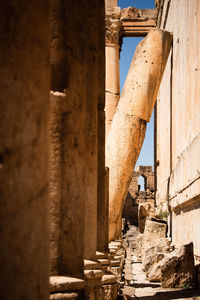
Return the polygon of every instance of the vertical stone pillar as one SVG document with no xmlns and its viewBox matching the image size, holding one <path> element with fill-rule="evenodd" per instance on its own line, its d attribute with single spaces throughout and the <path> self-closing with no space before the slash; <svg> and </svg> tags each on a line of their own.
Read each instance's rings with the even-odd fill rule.
<svg viewBox="0 0 200 300">
<path fill-rule="evenodd" d="M 86 98 L 85 103 L 87 119 L 86 118 L 85 137 L 86 152 L 85 155 L 87 163 L 85 165 L 85 174 L 86 174 L 84 182 L 85 196 L 85 230 L 84 253 L 84 259 L 96 259 L 97 237 L 97 180 L 98 172 L 97 174 L 98 160 L 98 91 L 98 78 L 97 80 L 98 73 L 97 69 L 98 61 L 98 55 L 97 51 L 98 47 L 98 26 L 96 25 L 98 17 L 98 1 L 92 0 L 87 5 L 87 26 L 88 34 L 86 42 L 86 62 L 87 62 L 85 75 L 86 83 Z M 92 84 L 90 83 L 92 78 Z"/>
<path fill-rule="evenodd" d="M 98 144 L 104 137 L 103 133 L 98 131 L 98 121 L 100 126 L 104 119 L 102 113 L 104 100 L 102 84 L 104 75 L 104 66 L 100 69 L 100 56 L 97 51 L 101 47 L 101 57 L 104 57 L 104 33 L 99 34 L 99 22 L 104 23 L 104 5 L 97 0 L 90 1 L 82 7 L 82 1 L 64 1 L 52 0 L 51 11 L 51 58 L 52 76 L 50 142 L 51 146 L 50 165 L 51 170 L 50 191 L 50 212 L 51 234 L 50 238 L 51 262 L 51 274 L 84 278 L 84 258 L 87 276 L 91 264 L 88 260 L 96 259 L 97 239 L 97 189 L 97 176 L 101 176 L 102 172 L 98 170 L 98 155 L 104 166 L 104 157 L 100 157 L 104 149 L 104 145 L 98 154 Z"/>
<path fill-rule="evenodd" d="M 99 7 L 98 11 L 99 15 L 98 22 L 98 51 L 97 74 L 97 78 L 98 82 L 97 86 L 98 96 L 98 179 L 97 186 L 98 190 L 97 221 L 97 250 L 106 253 L 108 250 L 108 205 L 107 196 L 105 190 L 106 185 L 105 162 L 105 43 L 101 42 L 105 40 L 105 10 L 103 6 L 104 6 L 102 1 L 99 1 Z"/>
<path fill-rule="evenodd" d="M 106 117 L 106 138 L 109 132 L 112 121 L 115 114 L 120 95 L 120 90 L 119 67 L 119 34 L 121 26 L 120 15 L 121 15 L 120 11 L 120 7 L 114 6 L 108 6 L 106 10 L 106 36 L 105 34 L 106 48 L 105 52 L 106 54 L 106 103 L 105 107 Z"/>
<path fill-rule="evenodd" d="M 62 275 L 83 278 L 84 274 L 85 212 L 88 193 L 87 189 L 88 161 L 87 147 L 90 143 L 88 125 L 89 121 L 88 110 L 88 88 L 87 67 L 88 63 L 87 50 L 87 40 L 84 35 L 88 32 L 87 15 L 87 5 L 81 8 L 81 15 L 80 11 L 81 4 L 78 0 L 76 6 L 73 1 L 68 1 L 52 0 L 51 5 L 51 112 L 50 135 L 51 152 L 50 155 L 50 169 L 51 173 L 50 182 L 50 267 L 51 275 Z M 90 126 L 96 126 L 92 120 Z M 74 16 L 79 16 L 78 21 Z M 89 83 L 94 84 L 93 80 Z"/>
<path fill-rule="evenodd" d="M 48 299 L 48 218 L 48 133 L 47 126 L 48 122 L 49 88 L 49 47 L 48 34 L 49 28 L 48 1 L 9 1 L 0 1 L 0 123 L 0 198 L 1 202 L 0 217 L 1 226 L 0 235 L 1 244 L 0 251 L 0 290 L 1 298 L 6 300 L 31 299 Z"/>
</svg>

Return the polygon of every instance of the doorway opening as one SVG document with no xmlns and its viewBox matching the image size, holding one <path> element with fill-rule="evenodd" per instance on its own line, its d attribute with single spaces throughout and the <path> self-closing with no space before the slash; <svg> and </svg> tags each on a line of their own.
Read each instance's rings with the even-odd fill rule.
<svg viewBox="0 0 200 300">
<path fill-rule="evenodd" d="M 139 175 L 138 182 L 138 192 L 142 191 L 146 191 L 147 185 L 147 178 L 146 177 L 141 175 L 140 177 Z"/>
</svg>

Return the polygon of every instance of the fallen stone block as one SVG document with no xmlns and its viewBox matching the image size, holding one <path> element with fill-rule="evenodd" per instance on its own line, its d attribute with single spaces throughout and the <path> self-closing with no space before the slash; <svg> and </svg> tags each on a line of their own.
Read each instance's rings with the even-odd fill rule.
<svg viewBox="0 0 200 300">
<path fill-rule="evenodd" d="M 169 257 L 166 257 L 163 261 L 162 265 L 161 266 L 161 286 L 165 288 L 168 287 L 177 287 L 184 288 L 182 287 L 188 288 L 193 286 L 194 282 L 194 277 L 195 269 L 194 264 L 193 243 L 189 243 L 189 244 L 184 245 L 170 253 Z"/>
<path fill-rule="evenodd" d="M 154 265 L 158 263 L 164 257 L 164 253 L 169 253 L 172 251 L 173 247 L 171 246 L 171 242 L 169 239 L 165 238 L 164 239 L 160 239 L 159 243 L 147 249 L 143 252 L 142 263 L 143 269 L 146 273 L 147 277 Z"/>
<path fill-rule="evenodd" d="M 181 246 L 180 248 L 176 249 L 170 253 L 164 255 L 164 258 L 152 267 L 148 275 L 148 279 L 151 281 L 161 281 L 161 286 L 164 288 L 188 288 L 193 286 L 194 282 L 194 275 L 195 271 L 194 262 L 193 247 L 193 243 L 189 243 L 189 244 Z"/>
<path fill-rule="evenodd" d="M 159 243 L 161 239 L 165 239 L 166 238 L 167 228 L 167 224 L 165 221 L 161 221 L 153 218 L 147 218 L 146 221 L 145 228 L 143 236 L 142 247 L 142 256 L 144 252 L 144 251 L 149 248 Z"/>
<path fill-rule="evenodd" d="M 154 265 L 158 264 L 164 257 L 164 253 L 156 253 L 152 255 L 147 257 L 146 258 L 143 262 L 143 270 L 145 271 L 147 278 L 149 275 L 149 274 L 151 271 Z"/>
<path fill-rule="evenodd" d="M 162 264 L 164 260 L 164 258 L 160 260 L 157 264 L 155 263 L 149 271 L 148 274 L 148 280 L 152 282 L 161 282 L 161 270 Z"/>
</svg>

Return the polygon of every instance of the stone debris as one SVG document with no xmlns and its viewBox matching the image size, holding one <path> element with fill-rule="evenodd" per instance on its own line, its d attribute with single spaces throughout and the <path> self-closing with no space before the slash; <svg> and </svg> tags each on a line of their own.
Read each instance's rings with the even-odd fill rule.
<svg viewBox="0 0 200 300">
<path fill-rule="evenodd" d="M 190 244 L 184 245 L 177 249 L 169 253 L 158 253 L 151 256 L 147 256 L 147 260 L 142 263 L 147 268 L 145 269 L 148 279 L 151 281 L 157 281 L 161 282 L 162 287 L 181 287 L 179 288 L 186 287 L 192 287 L 194 284 L 194 262 L 193 245 L 191 242 Z"/>
<path fill-rule="evenodd" d="M 138 258 L 137 249 L 131 249 L 128 245 L 124 268 L 124 276 L 125 280 L 124 285 L 122 288 L 123 299 L 146 299 L 146 297 L 157 300 L 164 299 L 191 299 L 195 300 L 200 299 L 200 290 L 188 289 L 193 286 L 194 280 L 194 268 L 193 247 L 192 243 L 182 246 L 174 250 L 174 247 L 170 244 L 170 239 L 162 238 L 159 244 L 152 246 L 144 251 L 142 263 L 140 258 Z M 141 234 L 139 234 L 134 236 L 135 242 L 137 239 L 141 240 Z M 131 228 L 130 230 L 135 233 L 138 230 Z M 126 238 L 131 239 L 129 233 Z M 125 239 L 125 243 L 128 244 L 128 243 Z"/>
<path fill-rule="evenodd" d="M 167 223 L 164 221 L 163 221 L 156 219 L 151 218 L 147 218 L 144 232 L 143 236 L 142 245 L 142 256 L 144 252 L 144 251 L 149 248 L 155 245 L 156 244 L 160 243 L 160 240 L 166 238 L 167 228 Z"/>
<path fill-rule="evenodd" d="M 167 257 L 163 259 L 163 263 L 161 265 L 161 283 L 162 287 L 192 287 L 194 284 L 194 270 L 195 272 L 194 265 L 193 243 L 189 243 L 189 244 L 184 245 L 170 253 Z"/>
<path fill-rule="evenodd" d="M 162 239 L 160 239 L 158 244 L 156 244 L 156 245 L 146 249 L 143 253 L 142 261 L 143 269 L 145 272 L 148 278 L 150 279 L 149 276 L 150 273 L 154 276 L 155 271 L 150 272 L 153 268 L 154 270 L 154 265 L 158 263 L 164 258 L 164 254 L 170 252 L 174 249 L 172 248 L 170 239 L 164 238 Z M 157 281 L 156 278 L 155 281 Z"/>
<path fill-rule="evenodd" d="M 164 254 L 159 252 L 152 255 L 148 256 L 147 255 L 145 261 L 143 258 L 143 269 L 145 272 L 148 278 L 149 278 L 149 273 L 150 275 L 152 268 L 153 270 L 154 265 L 157 265 L 159 262 L 160 261 L 164 258 Z M 159 281 L 157 280 L 156 280 L 154 281 Z"/>
</svg>

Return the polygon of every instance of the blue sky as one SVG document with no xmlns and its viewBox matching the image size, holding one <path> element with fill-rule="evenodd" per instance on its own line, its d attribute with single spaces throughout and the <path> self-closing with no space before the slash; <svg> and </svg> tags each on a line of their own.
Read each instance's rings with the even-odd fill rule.
<svg viewBox="0 0 200 300">
<path fill-rule="evenodd" d="M 137 45 L 143 39 L 141 38 L 123 38 L 122 50 L 120 54 L 120 80 L 121 92 L 123 88 L 123 87 L 129 68 L 133 55 Z M 139 165 L 152 165 L 153 167 L 153 155 L 154 157 L 153 148 L 153 138 L 154 122 L 154 118 L 153 114 L 151 120 L 147 125 L 147 129 L 145 138 L 141 152 L 139 158 L 137 162 L 136 167 Z M 154 0 L 119 0 L 117 5 L 123 8 L 131 6 L 138 8 L 155 8 Z"/>
<path fill-rule="evenodd" d="M 138 8 L 142 9 L 140 8 L 155 8 L 155 1 L 153 0 L 118 0 L 118 6 L 122 7 L 121 8 L 129 7 L 129 6 Z"/>
</svg>

